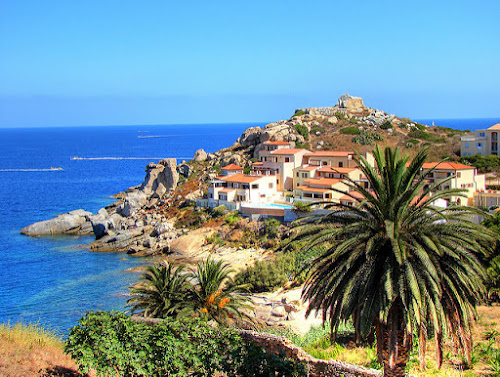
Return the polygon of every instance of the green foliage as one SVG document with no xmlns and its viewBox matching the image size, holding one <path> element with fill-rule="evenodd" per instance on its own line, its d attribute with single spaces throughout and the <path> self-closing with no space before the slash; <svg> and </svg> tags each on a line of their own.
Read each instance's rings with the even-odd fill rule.
<svg viewBox="0 0 500 377">
<path fill-rule="evenodd" d="M 312 211 L 311 204 L 306 203 L 301 201 L 294 201 L 293 206 L 294 204 L 294 209 L 301 212 L 310 212 Z"/>
<path fill-rule="evenodd" d="M 459 162 L 466 164 L 471 165 L 477 168 L 480 173 L 485 173 L 495 171 L 500 171 L 500 156 L 492 155 L 485 156 L 477 155 L 473 155 L 471 156 L 464 156 L 459 158 Z"/>
<path fill-rule="evenodd" d="M 359 134 L 352 139 L 352 143 L 353 142 L 360 145 L 373 145 L 376 141 L 380 141 L 385 140 L 383 136 L 375 132 L 373 132 L 362 130 Z"/>
<path fill-rule="evenodd" d="M 167 263 L 159 265 L 148 266 L 145 273 L 141 277 L 138 283 L 130 288 L 132 297 L 126 302 L 133 312 L 139 312 L 146 317 L 165 318 L 169 316 L 176 316 L 185 307 L 186 299 L 188 293 L 192 287 L 188 280 L 184 264 L 174 268 L 172 264 Z"/>
<path fill-rule="evenodd" d="M 297 133 L 304 137 L 305 141 L 309 141 L 309 132 L 308 128 L 304 125 L 300 124 L 296 124 L 295 126 L 294 124 L 294 128 Z"/>
<path fill-rule="evenodd" d="M 244 168 L 243 171 L 244 174 L 250 174 L 252 170 L 252 167 L 250 166 L 248 166 Z"/>
<path fill-rule="evenodd" d="M 393 127 L 393 126 L 391 122 L 389 121 L 387 121 L 383 123 L 380 127 L 380 129 L 386 130 L 394 128 Z"/>
<path fill-rule="evenodd" d="M 339 130 L 341 131 L 338 131 L 342 134 L 351 135 L 357 135 L 361 132 L 360 131 L 358 127 L 350 126 L 349 127 L 345 127 Z"/>
<path fill-rule="evenodd" d="M 418 129 L 413 129 L 415 130 L 411 130 L 408 134 L 408 137 L 418 139 L 425 140 L 429 142 L 438 143 L 443 143 L 447 140 L 446 139 L 441 137 L 438 137 L 429 133 L 424 130 Z"/>
<path fill-rule="evenodd" d="M 170 321 L 166 320 L 154 325 L 134 322 L 125 314 L 118 312 L 89 312 L 80 320 L 78 325 L 72 328 L 66 342 L 65 349 L 79 365 L 82 372 L 88 373 L 90 369 L 96 370 L 99 376 L 209 376 L 213 376 L 217 373 L 224 373 L 228 376 L 306 376 L 304 365 L 278 355 L 268 355 L 262 349 L 244 341 L 236 331 L 228 328 L 208 326 L 205 321 L 199 320 Z"/>
<path fill-rule="evenodd" d="M 236 225 L 236 224 L 240 219 L 239 213 L 236 211 L 234 212 L 232 212 L 229 214 L 224 218 L 224 222 L 229 225 L 232 226 Z"/>
<path fill-rule="evenodd" d="M 252 163 L 257 162 L 260 160 L 258 158 L 254 157 L 250 159 L 251 164 Z"/>
<path fill-rule="evenodd" d="M 296 111 L 293 116 L 301 116 L 306 114 L 306 112 L 302 110 L 298 110 L 300 111 Z"/>
<path fill-rule="evenodd" d="M 314 125 L 311 129 L 310 133 L 316 134 L 314 133 L 319 132 L 321 133 L 325 132 L 325 129 L 322 127 L 318 125 Z"/>
<path fill-rule="evenodd" d="M 309 148 L 309 144 L 308 143 L 304 143 L 296 142 L 296 148 L 301 149 L 307 149 Z"/>
<path fill-rule="evenodd" d="M 211 244 L 221 246 L 225 244 L 225 240 L 223 239 L 222 238 L 219 232 L 217 232 L 212 235 L 207 237 L 206 237 L 205 241 L 207 244 Z"/>
<path fill-rule="evenodd" d="M 269 238 L 277 238 L 279 235 L 279 228 L 281 224 L 278 220 L 270 218 L 269 218 L 264 221 L 265 226 L 264 229 L 265 235 Z"/>
<path fill-rule="evenodd" d="M 219 205 L 211 210 L 211 216 L 215 218 L 223 216 L 227 211 L 227 209 L 225 205 Z"/>
<path fill-rule="evenodd" d="M 325 245 L 326 251 L 315 260 L 303 293 L 304 298 L 310 302 L 308 311 L 317 310 L 330 320 L 332 334 L 347 319 L 353 318 L 356 335 L 365 337 L 374 330 L 378 342 L 378 352 L 384 363 L 384 368 L 392 370 L 386 355 L 392 352 L 399 365 L 407 364 L 407 352 L 412 346 L 402 344 L 404 336 L 410 340 L 412 336 L 433 328 L 437 348 L 441 349 L 440 334 L 449 334 L 469 363 L 471 359 L 471 326 L 475 306 L 482 302 L 485 291 L 483 282 L 485 272 L 478 258 L 495 239 L 494 234 L 483 226 L 475 224 L 470 220 L 473 211 L 467 207 L 457 206 L 440 209 L 432 206 L 432 201 L 464 195 L 459 189 L 437 191 L 433 185 L 427 186 L 428 173 L 422 173 L 422 166 L 427 157 L 427 149 L 421 150 L 411 162 L 408 156 L 401 156 L 398 149 L 387 148 L 383 150 L 377 147 L 373 151 L 375 167 L 370 166 L 365 160 L 356 157 L 355 161 L 366 177 L 373 191 L 368 191 L 356 182 L 347 178 L 353 189 L 363 197 L 355 207 L 331 207 L 332 212 L 313 222 L 301 224 L 296 240 L 306 242 L 305 249 Z M 398 346 L 387 340 L 397 338 Z M 428 198 L 429 192 L 434 192 L 432 199 Z"/>
<path fill-rule="evenodd" d="M 338 111 L 335 113 L 335 117 L 339 120 L 345 120 L 346 118 L 345 114 L 342 113 Z"/>
<path fill-rule="evenodd" d="M 270 260 L 258 261 L 253 265 L 239 272 L 235 277 L 235 284 L 248 284 L 248 287 L 251 292 L 260 292 L 271 291 L 280 288 L 286 283 L 292 280 L 296 271 L 296 268 L 294 256 L 290 254 L 278 254 L 274 259 Z"/>
</svg>

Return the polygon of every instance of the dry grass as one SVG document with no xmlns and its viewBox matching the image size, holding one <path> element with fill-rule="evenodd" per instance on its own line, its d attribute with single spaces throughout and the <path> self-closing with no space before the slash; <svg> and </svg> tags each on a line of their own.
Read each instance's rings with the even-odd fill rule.
<svg viewBox="0 0 500 377">
<path fill-rule="evenodd" d="M 13 326 L 2 324 L 0 326 L 0 376 L 5 377 L 53 376 L 83 376 L 77 370 L 77 365 L 71 360 L 70 356 L 64 353 L 62 340 L 60 338 L 37 325 L 31 325 L 17 324 Z"/>
<path fill-rule="evenodd" d="M 410 362 L 410 375 L 417 376 L 429 376 L 429 375 L 442 377 L 495 376 L 500 375 L 492 372 L 488 365 L 487 359 L 481 353 L 481 349 L 485 349 L 490 342 L 487 338 L 486 334 L 496 331 L 500 334 L 500 306 L 497 305 L 488 307 L 482 306 L 478 308 L 478 319 L 474 326 L 473 333 L 474 343 L 473 364 L 471 369 L 460 370 L 460 356 L 453 353 L 451 342 L 447 342 L 444 354 L 444 362 L 441 370 L 437 370 L 434 359 L 435 346 L 432 341 L 427 342 L 426 357 L 426 370 L 421 372 L 419 368 L 418 355 L 412 355 Z M 370 362 L 376 359 L 376 356 L 371 348 L 346 348 L 336 359 L 360 365 L 369 366 Z M 493 341 L 493 348 L 497 349 L 500 348 L 500 337 L 498 334 Z"/>
</svg>

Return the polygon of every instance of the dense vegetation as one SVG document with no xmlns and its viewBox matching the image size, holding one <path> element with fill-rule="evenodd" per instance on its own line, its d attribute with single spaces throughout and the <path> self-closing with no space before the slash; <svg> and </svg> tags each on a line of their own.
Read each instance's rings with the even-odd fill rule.
<svg viewBox="0 0 500 377">
<path fill-rule="evenodd" d="M 181 265 L 175 268 L 168 263 L 149 267 L 136 285 L 131 288 L 132 298 L 127 301 L 132 309 L 132 313 L 137 312 L 146 317 L 161 318 L 187 318 L 196 316 L 215 321 L 221 324 L 226 324 L 235 319 L 244 320 L 249 320 L 242 310 L 251 309 L 250 299 L 247 295 L 247 285 L 234 283 L 229 276 L 233 271 L 225 264 L 208 259 L 197 264 L 196 268 L 189 273 L 185 271 L 185 266 Z"/>
<path fill-rule="evenodd" d="M 260 348 L 245 342 L 235 330 L 223 327 L 213 327 L 198 319 L 178 321 L 166 320 L 153 325 L 132 321 L 131 318 L 120 312 L 89 312 L 80 320 L 78 325 L 71 329 L 65 349 L 77 362 L 84 373 L 93 369 L 101 376 L 213 376 L 217 373 L 223 373 L 227 376 L 306 376 L 304 366 L 279 355 L 269 355 Z"/>
<path fill-rule="evenodd" d="M 466 156 L 460 157 L 459 161 L 465 164 L 471 165 L 477 168 L 479 173 L 486 173 L 496 171 L 500 171 L 500 156 L 490 155 L 486 156 L 476 155 Z"/>
<path fill-rule="evenodd" d="M 332 205 L 333 212 L 313 223 L 302 226 L 298 239 L 307 241 L 306 250 L 325 244 L 328 250 L 315 260 L 313 270 L 306 283 L 303 297 L 309 301 L 309 313 L 313 310 L 321 312 L 330 322 L 333 335 L 341 324 L 352 318 L 357 339 L 375 333 L 379 361 L 384 367 L 384 374 L 388 376 L 404 376 L 413 342 L 417 338 L 421 367 L 425 368 L 425 350 L 428 330 L 433 331 L 438 367 L 442 364 L 443 336 L 451 336 L 456 348 L 461 350 L 466 361 L 470 364 L 472 347 L 471 326 L 475 307 L 484 297 L 484 270 L 476 255 L 494 240 L 493 233 L 469 220 L 472 211 L 466 207 L 437 208 L 432 205 L 433 200 L 462 194 L 460 190 L 439 191 L 430 198 L 429 193 L 438 191 L 432 186 L 424 189 L 426 174 L 421 175 L 421 168 L 427 156 L 427 150 L 420 151 L 407 167 L 408 157 L 399 155 L 399 151 L 388 148 L 383 151 L 377 147 L 373 152 L 376 163 L 375 169 L 362 157 L 356 158 L 356 162 L 367 178 L 374 192 L 370 192 L 350 179 L 349 186 L 364 197 L 355 207 Z"/>
</svg>

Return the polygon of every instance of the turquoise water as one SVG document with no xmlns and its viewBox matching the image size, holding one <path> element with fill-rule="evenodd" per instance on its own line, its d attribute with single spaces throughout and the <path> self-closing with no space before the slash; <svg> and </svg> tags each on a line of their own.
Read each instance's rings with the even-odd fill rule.
<svg viewBox="0 0 500 377">
<path fill-rule="evenodd" d="M 127 271 L 148 262 L 143 259 L 115 253 L 92 253 L 83 247 L 94 238 L 67 236 L 32 238 L 20 234 L 19 229 L 34 222 L 47 219 L 68 211 L 81 208 L 94 212 L 113 201 L 111 195 L 141 183 L 145 176 L 145 165 L 164 157 L 191 159 L 196 149 L 203 148 L 207 151 L 214 151 L 232 144 L 245 128 L 262 124 L 208 125 L 50 128 L 24 129 L 0 129 L 0 273 L 0 322 L 38 322 L 64 335 L 87 310 L 123 310 L 127 299 L 127 287 L 138 279 L 138 273 Z M 60 171 L 49 171 L 50 167 L 62 167 Z M 84 158 L 75 161 L 74 156 Z"/>
</svg>

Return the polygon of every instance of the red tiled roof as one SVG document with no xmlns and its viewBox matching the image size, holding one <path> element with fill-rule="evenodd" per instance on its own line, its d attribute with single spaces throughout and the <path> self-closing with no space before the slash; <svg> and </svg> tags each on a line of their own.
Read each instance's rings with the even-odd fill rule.
<svg viewBox="0 0 500 377">
<path fill-rule="evenodd" d="M 488 130 L 500 130 L 500 123 L 498 123 L 488 128 Z"/>
<path fill-rule="evenodd" d="M 362 199 L 365 197 L 362 194 L 356 191 L 352 191 L 348 193 L 352 196 L 346 195 L 343 196 L 339 199 L 342 200 L 355 200 L 351 197 L 357 198 L 355 199 Z"/>
<path fill-rule="evenodd" d="M 309 192 L 324 193 L 332 191 L 328 189 L 313 188 L 306 186 L 298 186 L 297 189 L 300 190 Z"/>
<path fill-rule="evenodd" d="M 452 162 L 426 162 L 421 166 L 425 169 L 430 169 L 434 168 L 437 170 L 460 170 L 471 169 L 475 169 L 475 167 L 466 165 L 464 164 Z"/>
<path fill-rule="evenodd" d="M 254 162 L 252 165 L 255 166 L 262 166 L 263 164 L 263 162 L 259 161 Z"/>
<path fill-rule="evenodd" d="M 342 179 L 324 178 L 321 178 L 317 179 L 305 179 L 303 182 L 308 185 L 310 185 L 331 186 L 343 181 Z"/>
<path fill-rule="evenodd" d="M 237 165 L 233 164 L 229 164 L 229 165 L 222 167 L 221 170 L 235 171 L 240 170 L 244 170 L 243 168 Z"/>
<path fill-rule="evenodd" d="M 310 165 L 306 165 L 308 166 L 302 166 L 298 168 L 298 170 L 303 171 L 310 171 L 314 170 L 318 168 L 318 166 Z"/>
<path fill-rule="evenodd" d="M 317 151 L 305 155 L 308 157 L 345 157 L 350 155 L 354 155 L 354 152 L 350 151 Z"/>
<path fill-rule="evenodd" d="M 251 183 L 262 178 L 263 177 L 247 176 L 249 175 L 239 174 L 234 174 L 234 175 L 222 177 L 221 180 L 228 182 L 241 183 Z"/>
<path fill-rule="evenodd" d="M 237 190 L 234 188 L 225 188 L 219 191 L 217 192 L 222 193 L 227 193 Z"/>
<path fill-rule="evenodd" d="M 290 142 L 282 141 L 267 141 L 263 143 L 266 145 L 290 145 Z"/>
<path fill-rule="evenodd" d="M 304 152 L 309 152 L 309 151 L 305 149 L 300 149 L 295 148 L 291 149 L 280 149 L 269 152 L 273 155 L 294 155 L 300 152 L 306 151 Z"/>
</svg>

